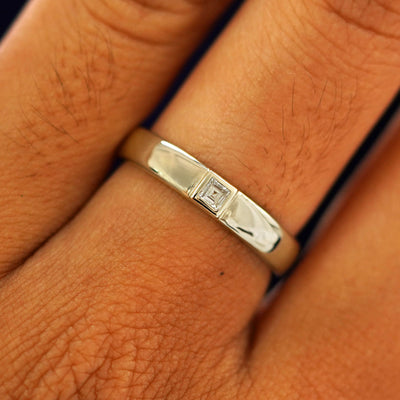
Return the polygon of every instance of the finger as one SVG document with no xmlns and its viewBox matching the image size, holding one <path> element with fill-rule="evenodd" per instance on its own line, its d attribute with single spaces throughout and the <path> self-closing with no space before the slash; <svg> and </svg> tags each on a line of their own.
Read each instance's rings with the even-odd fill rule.
<svg viewBox="0 0 400 400">
<path fill-rule="evenodd" d="M 113 0 L 101 1 L 69 1 L 33 0 L 2 44 L 0 66 L 0 116 L 2 122 L 0 140 L 0 167 L 2 171 L 0 179 L 0 239 L 3 251 L 0 257 L 0 274 L 22 260 L 59 227 L 78 209 L 103 177 L 109 166 L 112 155 L 124 134 L 146 116 L 155 105 L 189 53 L 195 48 L 200 39 L 227 1 L 124 1 Z"/>
<path fill-rule="evenodd" d="M 235 398 L 237 371 L 241 369 L 243 351 L 250 333 L 246 318 L 255 307 L 268 282 L 264 264 L 243 246 L 238 248 L 219 226 L 215 226 L 188 202 L 182 202 L 181 198 L 137 168 L 128 164 L 115 173 L 85 209 L 21 267 L 1 281 L 0 304 L 5 311 L 0 321 L 4 329 L 0 331 L 0 394 L 13 393 L 16 398 L 45 399 L 50 389 L 62 399 L 77 393 L 84 399 L 203 398 L 223 390 L 227 399 Z M 120 190 L 121 180 L 131 182 L 132 178 L 136 183 Z M 7 371 L 1 365 L 12 365 Z"/>
<path fill-rule="evenodd" d="M 400 230 L 400 206 L 398 201 L 400 193 L 400 137 L 398 133 L 387 146 L 380 159 L 364 172 L 363 178 L 353 189 L 350 198 L 330 229 L 301 266 L 296 270 L 271 310 L 262 321 L 254 349 L 253 378 L 259 380 L 263 391 L 277 394 L 290 393 L 292 397 L 333 399 L 342 398 L 370 400 L 381 399 L 393 400 L 398 398 L 399 389 L 400 347 L 398 337 L 400 326 L 399 312 L 400 296 L 399 248 Z"/>
<path fill-rule="evenodd" d="M 239 187 L 272 213 L 290 232 L 295 233 L 303 226 L 351 155 L 394 95 L 400 84 L 400 42 L 397 29 L 400 11 L 391 2 L 337 1 L 316 0 L 311 2 L 253 0 L 245 4 L 239 15 L 181 91 L 154 129 L 162 136 L 191 153 Z"/>
</svg>

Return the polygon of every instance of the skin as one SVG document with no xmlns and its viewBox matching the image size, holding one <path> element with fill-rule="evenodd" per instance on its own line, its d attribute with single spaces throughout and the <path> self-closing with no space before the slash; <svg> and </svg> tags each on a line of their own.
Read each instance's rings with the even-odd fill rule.
<svg viewBox="0 0 400 400">
<path fill-rule="evenodd" d="M 131 163 L 126 163 L 102 184 L 120 141 L 153 110 L 167 88 L 228 2 L 213 0 L 32 0 L 0 46 L 0 242 L 0 399 L 254 399 L 397 400 L 400 389 L 400 275 L 399 254 L 400 218 L 400 139 L 397 128 L 353 184 L 337 214 L 268 308 L 259 308 L 271 274 L 252 251 L 184 199 Z M 244 4 L 153 127 L 157 133 L 191 153 L 270 211 L 293 235 L 299 232 L 342 168 L 400 86 L 400 2 L 391 0 L 268 0 L 249 0 Z"/>
</svg>

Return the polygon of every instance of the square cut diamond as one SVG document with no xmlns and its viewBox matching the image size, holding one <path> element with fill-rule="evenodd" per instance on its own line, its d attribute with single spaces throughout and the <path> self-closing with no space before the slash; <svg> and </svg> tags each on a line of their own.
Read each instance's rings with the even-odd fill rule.
<svg viewBox="0 0 400 400">
<path fill-rule="evenodd" d="M 231 193 L 231 190 L 225 186 L 215 178 L 211 177 L 206 184 L 204 184 L 200 190 L 196 195 L 195 198 L 208 208 L 212 212 L 216 214 L 220 211 L 223 205 Z"/>
</svg>

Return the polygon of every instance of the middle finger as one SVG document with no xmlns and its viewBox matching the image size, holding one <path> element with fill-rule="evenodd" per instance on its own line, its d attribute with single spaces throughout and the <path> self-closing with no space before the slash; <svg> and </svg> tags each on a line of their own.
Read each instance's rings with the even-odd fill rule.
<svg viewBox="0 0 400 400">
<path fill-rule="evenodd" d="M 400 41 L 396 35 L 399 24 L 399 11 L 385 9 L 385 2 L 370 2 L 366 7 L 363 1 L 326 1 L 254 0 L 246 3 L 231 25 L 156 125 L 155 129 L 161 136 L 185 149 L 247 193 L 268 210 L 292 233 L 297 232 L 308 218 L 347 161 L 399 87 Z"/>
</svg>

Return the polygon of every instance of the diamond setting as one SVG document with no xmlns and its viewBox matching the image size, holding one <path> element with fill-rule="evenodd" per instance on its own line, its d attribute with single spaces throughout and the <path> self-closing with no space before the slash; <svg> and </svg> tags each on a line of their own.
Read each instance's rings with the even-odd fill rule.
<svg viewBox="0 0 400 400">
<path fill-rule="evenodd" d="M 218 214 L 221 210 L 226 201 L 231 194 L 231 190 L 229 189 L 222 183 L 214 177 L 210 177 L 195 196 L 195 200 L 199 201 L 202 204 L 210 211 L 214 214 Z"/>
</svg>

